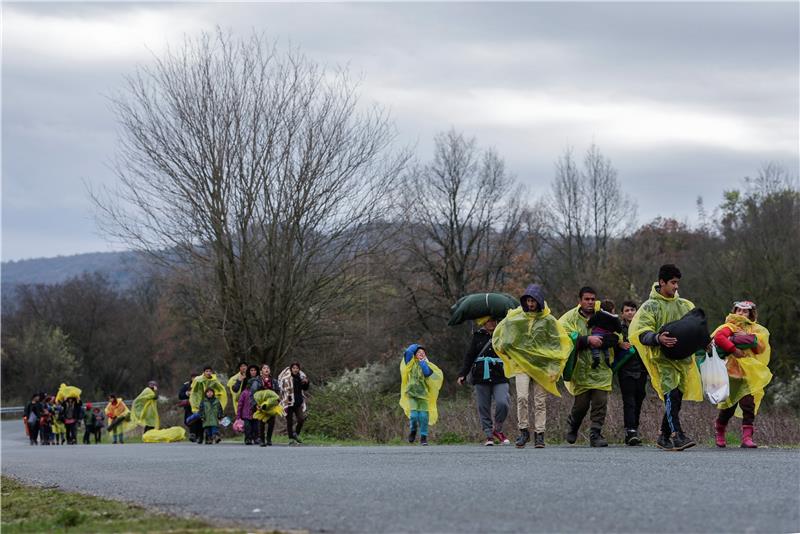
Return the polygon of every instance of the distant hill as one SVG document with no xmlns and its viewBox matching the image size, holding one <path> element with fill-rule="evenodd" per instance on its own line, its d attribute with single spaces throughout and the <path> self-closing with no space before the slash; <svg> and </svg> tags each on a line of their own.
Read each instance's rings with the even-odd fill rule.
<svg viewBox="0 0 800 534">
<path fill-rule="evenodd" d="M 4 262 L 0 265 L 0 275 L 3 293 L 11 292 L 14 287 L 23 284 L 56 284 L 86 273 L 100 272 L 121 289 L 131 288 L 149 267 L 150 263 L 146 257 L 136 252 L 126 251 L 124 252 L 91 253 Z"/>
</svg>

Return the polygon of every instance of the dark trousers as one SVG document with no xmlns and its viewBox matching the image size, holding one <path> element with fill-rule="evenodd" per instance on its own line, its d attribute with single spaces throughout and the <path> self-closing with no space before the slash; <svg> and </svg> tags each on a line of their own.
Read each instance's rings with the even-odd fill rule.
<svg viewBox="0 0 800 534">
<path fill-rule="evenodd" d="M 151 430 L 155 428 L 151 426 L 144 426 L 143 433 L 145 433 Z"/>
<path fill-rule="evenodd" d="M 244 432 L 246 441 L 255 442 L 258 438 L 258 425 L 259 421 L 254 419 L 244 419 Z"/>
<path fill-rule="evenodd" d="M 301 404 L 290 407 L 286 410 L 287 432 L 290 438 L 300 433 L 306 417 L 303 411 L 303 405 Z M 294 427 L 294 422 L 295 418 L 297 422 L 295 429 Z"/>
<path fill-rule="evenodd" d="M 273 416 L 268 419 L 266 423 L 258 420 L 258 426 L 259 438 L 262 443 L 271 443 L 273 433 L 275 424 L 275 417 Z"/>
<path fill-rule="evenodd" d="M 86 427 L 85 425 L 85 429 L 83 437 L 83 443 L 86 444 L 90 444 L 90 436 L 95 433 L 95 431 L 93 427 Z"/>
<path fill-rule="evenodd" d="M 77 423 L 71 423 L 65 424 L 66 430 L 66 435 L 67 443 L 72 444 L 77 442 Z"/>
<path fill-rule="evenodd" d="M 474 389 L 478 411 L 482 429 L 487 438 L 491 438 L 493 431 L 502 432 L 502 427 L 508 413 L 509 405 L 509 384 L 507 383 L 490 384 L 475 384 Z M 494 418 L 492 418 L 491 407 L 493 398 L 494 398 L 495 406 Z"/>
<path fill-rule="evenodd" d="M 102 428 L 97 428 L 93 431 L 95 442 L 96 444 L 101 442 L 101 436 Z"/>
<path fill-rule="evenodd" d="M 729 421 L 733 416 L 736 410 L 737 406 L 741 407 L 743 415 L 742 426 L 753 425 L 755 416 L 755 401 L 753 395 L 746 395 L 735 404 L 728 408 L 719 411 L 718 420 L 722 425 L 727 425 Z"/>
<path fill-rule="evenodd" d="M 665 413 L 662 420 L 661 429 L 662 434 L 668 435 L 674 432 L 682 432 L 679 415 L 682 401 L 682 392 L 676 388 L 664 395 Z"/>
<path fill-rule="evenodd" d="M 582 393 L 574 398 L 574 403 L 568 419 L 568 425 L 577 430 L 580 426 L 586 415 L 590 410 L 591 430 L 601 430 L 604 423 L 607 410 L 607 406 L 608 392 L 600 390 L 593 389 Z"/>
<path fill-rule="evenodd" d="M 647 374 L 641 373 L 639 377 L 635 378 L 627 376 L 619 376 L 619 383 L 623 402 L 624 424 L 624 429 L 638 430 L 642 404 L 645 398 L 646 394 Z"/>
<path fill-rule="evenodd" d="M 194 435 L 197 440 L 202 440 L 204 431 L 203 432 L 202 420 L 198 419 L 189 425 L 189 429 L 190 435 Z"/>
<path fill-rule="evenodd" d="M 28 423 L 29 436 L 31 444 L 36 444 L 38 441 L 38 435 L 40 431 L 40 426 L 37 421 L 37 423 Z"/>
<path fill-rule="evenodd" d="M 214 439 L 218 436 L 219 430 L 217 426 L 209 426 L 203 428 L 205 435 L 205 443 L 213 443 Z M 201 436 L 201 442 L 202 440 L 202 434 Z"/>
</svg>

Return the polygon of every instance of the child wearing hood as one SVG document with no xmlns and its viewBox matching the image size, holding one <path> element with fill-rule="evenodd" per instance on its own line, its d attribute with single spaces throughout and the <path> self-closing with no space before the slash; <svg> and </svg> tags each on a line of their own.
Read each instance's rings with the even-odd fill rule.
<svg viewBox="0 0 800 534">
<path fill-rule="evenodd" d="M 620 343 L 620 338 L 616 335 L 622 333 L 622 325 L 618 315 L 615 314 L 615 306 L 614 302 L 608 299 L 604 299 L 600 305 L 600 309 L 588 319 L 588 326 L 590 329 L 590 335 L 602 338 L 602 344 L 598 347 L 590 347 L 592 361 L 591 368 L 596 369 L 600 364 L 601 355 L 609 369 L 611 365 L 609 350 L 615 347 Z"/>
<path fill-rule="evenodd" d="M 214 389 L 210 387 L 205 390 L 205 397 L 201 403 L 199 411 L 202 420 L 206 444 L 220 443 L 219 430 L 219 422 L 223 416 L 223 410 L 220 401 L 216 398 Z M 201 438 L 200 443 L 203 443 Z"/>
<path fill-rule="evenodd" d="M 427 446 L 428 427 L 434 425 L 438 418 L 437 402 L 439 390 L 443 381 L 443 373 L 439 368 L 428 360 L 425 348 L 417 344 L 412 344 L 405 351 L 400 365 L 401 377 L 401 393 L 400 404 L 410 421 L 409 443 L 413 443 L 416 439 L 416 434 L 420 433 L 420 445 Z"/>
</svg>

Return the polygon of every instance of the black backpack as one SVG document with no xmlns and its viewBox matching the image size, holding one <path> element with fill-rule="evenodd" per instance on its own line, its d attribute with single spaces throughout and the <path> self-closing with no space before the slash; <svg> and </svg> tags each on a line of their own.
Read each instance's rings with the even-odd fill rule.
<svg viewBox="0 0 800 534">
<path fill-rule="evenodd" d="M 699 350 L 704 349 L 710 342 L 710 337 L 708 329 L 706 316 L 703 310 L 699 308 L 695 308 L 688 312 L 680 319 L 666 324 L 661 327 L 658 333 L 668 332 L 669 336 L 677 339 L 677 343 L 672 347 L 661 346 L 661 351 L 667 359 L 678 360 L 687 358 Z"/>
</svg>

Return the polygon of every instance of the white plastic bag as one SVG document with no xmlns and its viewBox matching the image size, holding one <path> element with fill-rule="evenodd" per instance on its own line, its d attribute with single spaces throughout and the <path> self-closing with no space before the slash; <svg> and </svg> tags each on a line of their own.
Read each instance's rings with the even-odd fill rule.
<svg viewBox="0 0 800 534">
<path fill-rule="evenodd" d="M 704 360 L 700 365 L 700 371 L 704 394 L 708 401 L 715 405 L 726 400 L 730 395 L 729 380 L 726 366 L 723 360 L 717 354 L 716 346 L 712 344 L 712 355 L 706 355 Z"/>
</svg>

